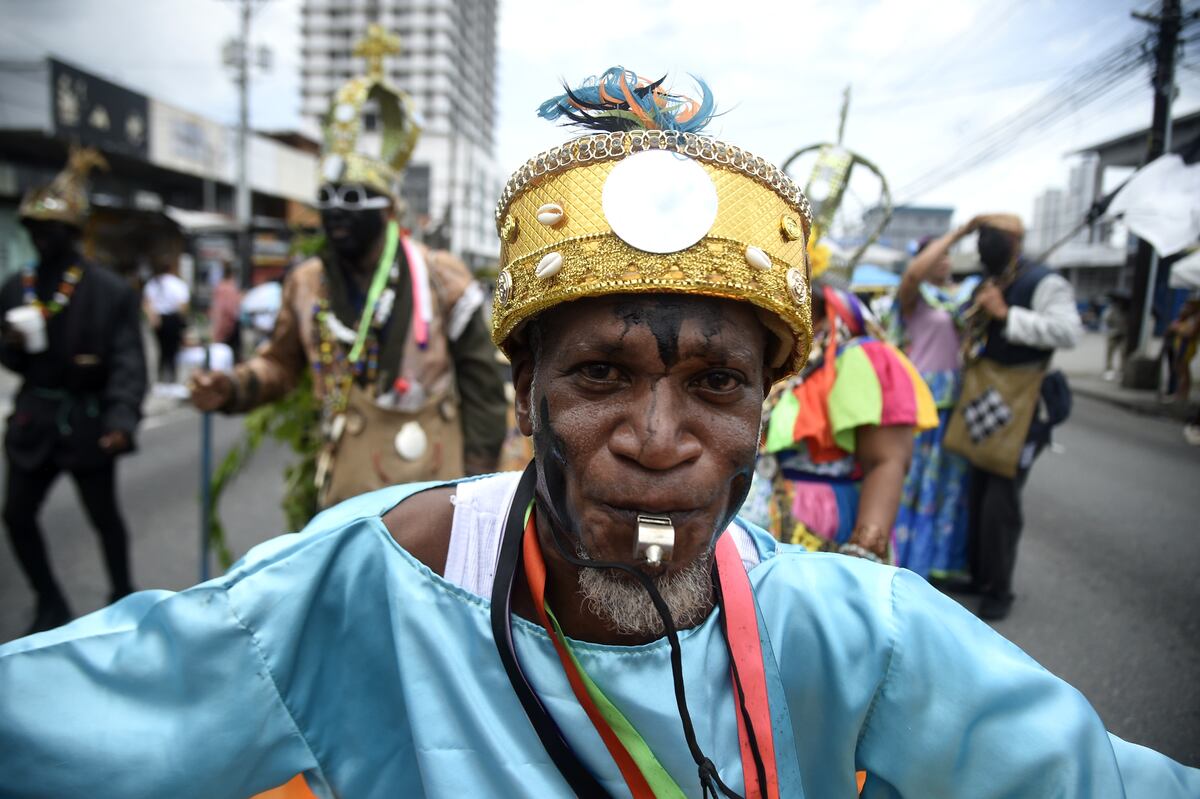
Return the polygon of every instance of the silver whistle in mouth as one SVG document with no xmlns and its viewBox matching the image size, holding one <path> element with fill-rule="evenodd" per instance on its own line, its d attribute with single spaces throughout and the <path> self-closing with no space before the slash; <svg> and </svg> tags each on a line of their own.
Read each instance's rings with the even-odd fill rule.
<svg viewBox="0 0 1200 799">
<path fill-rule="evenodd" d="M 673 523 L 669 517 L 644 514 L 637 514 L 638 529 L 634 555 L 636 559 L 643 559 L 651 565 L 659 565 L 671 558 L 675 540 L 675 533 Z"/>
</svg>

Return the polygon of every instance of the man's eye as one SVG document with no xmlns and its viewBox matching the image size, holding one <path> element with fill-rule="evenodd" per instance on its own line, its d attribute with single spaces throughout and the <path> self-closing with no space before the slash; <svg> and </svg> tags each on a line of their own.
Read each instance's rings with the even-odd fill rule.
<svg viewBox="0 0 1200 799">
<path fill-rule="evenodd" d="M 735 374 L 728 371 L 719 370 L 707 372 L 699 378 L 699 387 L 706 390 L 716 392 L 727 392 L 732 391 L 741 386 L 743 381 Z"/>
<path fill-rule="evenodd" d="M 600 382 L 609 382 L 617 379 L 619 375 L 617 369 L 610 364 L 600 363 L 594 363 L 590 364 L 586 364 L 579 369 L 579 373 L 589 380 Z"/>
</svg>

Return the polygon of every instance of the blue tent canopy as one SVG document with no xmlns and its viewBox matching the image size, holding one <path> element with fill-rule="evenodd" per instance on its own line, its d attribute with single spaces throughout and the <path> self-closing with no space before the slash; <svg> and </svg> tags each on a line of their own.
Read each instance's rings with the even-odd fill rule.
<svg viewBox="0 0 1200 799">
<path fill-rule="evenodd" d="M 874 264 L 860 264 L 854 270 L 851 281 L 851 290 L 890 288 L 898 286 L 900 282 L 900 276 L 889 270 Z"/>
</svg>

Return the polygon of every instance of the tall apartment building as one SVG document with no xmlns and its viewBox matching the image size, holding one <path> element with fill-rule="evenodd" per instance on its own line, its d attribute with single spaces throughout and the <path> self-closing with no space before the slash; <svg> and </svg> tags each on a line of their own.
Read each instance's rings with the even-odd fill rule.
<svg viewBox="0 0 1200 799">
<path fill-rule="evenodd" d="M 495 263 L 499 250 L 492 213 L 503 183 L 494 159 L 495 131 L 497 0 L 302 0 L 302 114 L 316 126 L 328 109 L 330 96 L 346 80 L 363 72 L 363 61 L 350 55 L 355 43 L 365 35 L 368 23 L 376 22 L 401 38 L 401 53 L 384 61 L 389 81 L 412 96 L 424 131 L 404 177 L 403 192 L 409 211 L 407 221 L 415 232 L 452 251 L 476 269 Z"/>
<path fill-rule="evenodd" d="M 1033 215 L 1028 232 L 1027 250 L 1032 253 L 1044 251 L 1069 234 L 1084 218 L 1098 195 L 1098 159 L 1093 152 L 1081 156 L 1070 166 L 1066 190 L 1048 187 L 1035 198 Z M 1070 243 L 1087 244 L 1094 240 L 1101 240 L 1100 232 L 1085 228 L 1071 236 Z"/>
</svg>

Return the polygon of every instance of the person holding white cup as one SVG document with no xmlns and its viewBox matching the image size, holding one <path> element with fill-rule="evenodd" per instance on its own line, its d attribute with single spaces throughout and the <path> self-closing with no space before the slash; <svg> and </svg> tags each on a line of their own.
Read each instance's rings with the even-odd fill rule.
<svg viewBox="0 0 1200 799">
<path fill-rule="evenodd" d="M 81 256 L 79 242 L 88 211 L 85 180 L 88 169 L 106 164 L 95 150 L 72 150 L 68 166 L 50 184 L 28 192 L 18 213 L 39 256 L 36 263 L 28 265 L 0 285 L 0 363 L 23 377 L 3 437 L 7 463 L 3 518 L 13 551 L 37 599 L 29 634 L 69 622 L 72 611 L 52 572 L 37 517 L 51 486 L 61 472 L 69 472 L 99 536 L 112 589 L 111 601 L 132 592 L 126 527 L 117 503 L 115 457 L 132 450 L 147 381 L 136 292 L 114 272 Z"/>
</svg>

